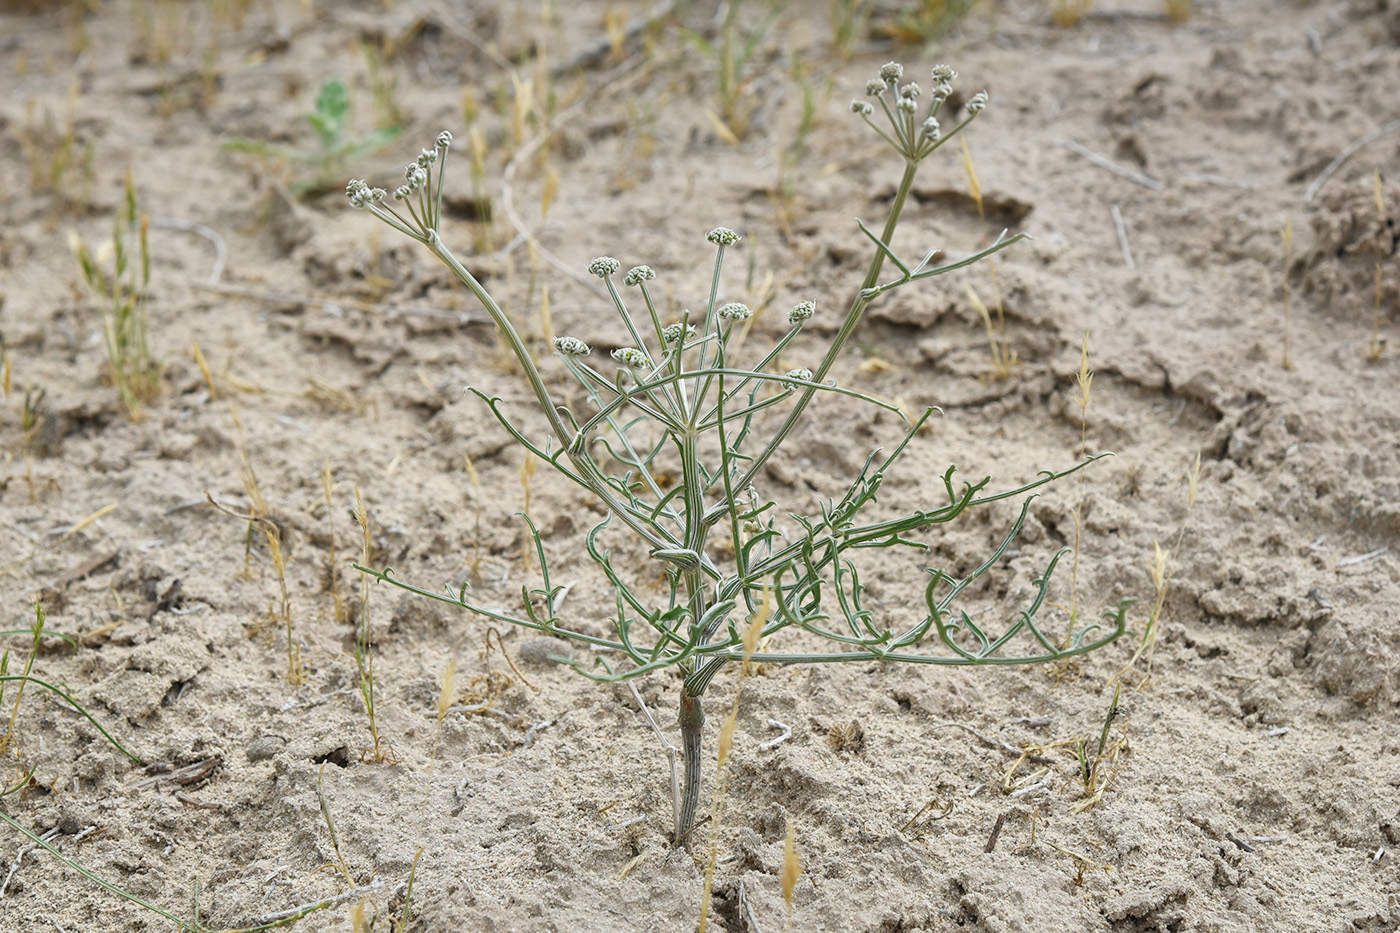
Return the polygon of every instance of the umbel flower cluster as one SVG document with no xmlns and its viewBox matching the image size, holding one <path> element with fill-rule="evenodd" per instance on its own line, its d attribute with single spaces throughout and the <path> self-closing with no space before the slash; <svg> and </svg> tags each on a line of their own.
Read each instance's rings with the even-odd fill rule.
<svg viewBox="0 0 1400 933">
<path fill-rule="evenodd" d="M 350 202 L 425 245 L 468 288 L 491 316 L 538 404 L 535 422 L 518 425 L 503 412 L 499 399 L 469 388 L 516 441 L 596 499 L 606 515 L 582 544 L 617 608 L 600 635 L 599 619 L 577 620 L 561 613 L 545 544 L 528 515 L 523 518 L 538 558 L 539 586 L 524 588 L 515 612 L 475 601 L 465 585 L 439 592 L 398 580 L 391 569 L 358 568 L 381 581 L 480 615 L 595 648 L 563 660 L 584 676 L 603 681 L 631 680 L 673 666 L 684 674 L 678 702 L 685 776 L 675 803 L 675 838 L 683 840 L 694 826 L 700 791 L 703 695 L 719 671 L 742 659 L 780 664 L 878 661 L 944 665 L 1027 664 L 1081 655 L 1119 637 L 1125 629 L 1123 605 L 1110 616 L 1113 626 L 1087 625 L 1065 638 L 1048 636 L 1036 621 L 1062 553 L 1049 556 L 1025 606 L 994 623 L 977 624 L 960 601 L 970 584 L 999 565 L 1025 522 L 1031 491 L 1085 467 L 1093 458 L 1046 471 L 1014 488 L 988 492 L 990 478 L 958 484 L 949 465 L 938 501 L 917 503 L 895 518 L 869 516 L 885 478 L 935 408 L 912 420 L 889 452 L 872 451 L 841 494 L 812 509 L 804 497 L 783 507 L 761 489 L 766 467 L 821 395 L 839 394 L 904 417 L 900 408 L 837 382 L 832 373 L 871 304 L 892 290 L 975 263 L 1024 237 L 1003 232 L 989 247 L 935 266 L 936 249 L 911 262 L 892 247 L 895 232 L 922 160 L 974 121 L 988 102 L 984 92 L 969 98 L 955 119 L 946 113 L 956 75 L 949 66 L 934 67 L 928 91 L 903 79 L 903 67 L 892 62 L 882 68 L 852 109 L 903 158 L 902 176 L 880 233 L 855 221 L 871 252 L 865 278 L 852 286 L 843 311 L 823 298 L 820 313 L 833 316 L 822 338 L 808 332 L 819 302 L 805 297 L 791 305 L 773 338 L 763 310 L 729 297 L 722 282 L 726 252 L 742 247 L 738 231 L 718 226 L 705 236 L 714 249 L 711 287 L 705 299 L 678 313 L 657 300 L 654 269 L 602 255 L 590 262 L 629 338 L 597 369 L 587 340 L 566 334 L 553 341 L 553 352 L 585 391 L 586 404 L 571 407 L 551 395 L 534 355 L 512 320 L 443 242 L 440 229 L 443 174 L 452 136 L 445 132 L 409 166 L 394 198 L 358 179 L 346 187 Z M 939 527 L 980 506 L 1011 498 L 1023 502 L 997 548 L 961 577 L 946 567 L 919 565 L 914 585 L 924 593 L 922 606 L 867 605 L 861 567 L 875 550 L 931 561 Z M 657 592 L 656 572 L 615 566 L 603 538 L 629 533 L 657 564 L 668 585 Z"/>
<path fill-rule="evenodd" d="M 866 83 L 866 99 L 854 99 L 851 104 L 851 110 L 862 117 L 870 126 L 908 159 L 921 160 L 938 147 L 945 138 L 937 115 L 951 94 L 957 73 L 947 65 L 936 65 L 931 72 L 931 89 L 926 103 L 921 106 L 922 87 L 915 82 L 900 84 L 904 71 L 902 64 L 891 62 L 881 68 L 878 77 Z M 951 138 L 986 107 L 988 100 L 986 91 L 979 91 L 963 107 L 964 118 L 946 137 Z M 879 105 L 891 125 L 889 132 L 871 119 L 876 111 L 872 99 Z"/>
</svg>

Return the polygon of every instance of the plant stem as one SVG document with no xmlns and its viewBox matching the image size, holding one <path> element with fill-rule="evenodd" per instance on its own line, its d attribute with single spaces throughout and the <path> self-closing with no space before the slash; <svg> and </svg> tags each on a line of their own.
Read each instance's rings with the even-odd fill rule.
<svg viewBox="0 0 1400 933">
<path fill-rule="evenodd" d="M 884 251 L 877 250 L 865 279 L 852 304 L 838 333 L 820 364 L 814 372 L 811 382 L 821 383 L 840 355 L 846 343 L 863 317 L 870 300 L 861 293 L 876 286 L 886 257 Z M 744 489 L 763 468 L 769 458 L 782 444 L 800 419 L 807 405 L 816 393 L 816 387 L 810 387 L 798 395 L 792 409 L 765 448 L 753 461 L 745 473 L 734 484 L 735 488 Z M 918 169 L 919 161 L 906 159 L 905 169 L 881 236 L 882 241 L 888 245 L 895 231 Z M 705 525 L 711 525 L 727 515 L 730 505 L 727 501 L 718 503 L 705 517 Z"/>
<path fill-rule="evenodd" d="M 590 488 L 630 528 L 654 549 L 674 545 L 657 534 L 657 530 L 638 521 L 619 501 L 586 454 L 575 452 L 572 437 L 549 394 L 542 377 L 523 339 L 508 317 L 478 280 L 462 265 L 435 234 L 428 239 L 415 235 L 442 261 L 473 294 L 489 314 L 520 364 L 555 437 L 568 452 L 569 459 Z"/>
<path fill-rule="evenodd" d="M 684 764 L 684 776 L 675 842 L 680 846 L 693 829 L 700 796 L 701 772 L 701 750 L 705 717 L 700 695 L 692 695 L 682 687 L 679 718 L 681 729 Z"/>
</svg>

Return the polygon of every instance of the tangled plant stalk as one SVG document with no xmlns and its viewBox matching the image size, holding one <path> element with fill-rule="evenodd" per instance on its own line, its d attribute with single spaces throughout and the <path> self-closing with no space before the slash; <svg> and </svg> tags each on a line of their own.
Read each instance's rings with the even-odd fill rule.
<svg viewBox="0 0 1400 933">
<path fill-rule="evenodd" d="M 480 300 L 518 361 L 549 431 L 546 441 L 505 417 L 500 400 L 469 387 L 518 443 L 599 500 L 608 513 L 586 536 L 586 552 L 616 594 L 616 612 L 604 637 L 559 617 L 544 544 L 527 516 L 543 583 L 537 588 L 522 587 L 520 615 L 473 603 L 465 586 L 439 593 L 399 581 L 391 569 L 357 568 L 371 577 L 486 617 L 595 647 L 594 661 L 570 661 L 579 674 L 600 681 L 625 681 L 676 665 L 685 674 L 679 704 L 685 777 L 674 815 L 678 843 L 694 828 L 700 790 L 703 695 L 721 669 L 747 657 L 743 633 L 760 618 L 761 637 L 749 660 L 781 664 L 880 661 L 948 665 L 1031 664 L 1084 654 L 1124 633 L 1124 606 L 1106 614 L 1111 626 L 1086 625 L 1060 644 L 1035 621 L 1062 550 L 1049 560 L 1026 607 L 995 628 L 979 626 L 957 602 L 966 589 L 1004 556 L 1026 520 L 1031 491 L 1085 467 L 1095 456 L 1005 491 L 989 492 L 990 478 L 957 484 L 953 465 L 942 476 L 946 499 L 882 521 L 867 516 L 889 471 L 934 410 L 926 409 L 889 453 L 871 452 L 840 498 L 826 501 L 815 515 L 790 514 L 791 527 L 756 485 L 766 465 L 792 434 L 818 393 L 841 394 L 898 414 L 897 408 L 828 378 L 871 302 L 895 289 L 975 263 L 1024 237 L 1007 235 L 963 260 L 933 266 L 934 250 L 915 263 L 905 262 L 890 245 L 920 163 L 975 119 L 988 102 L 985 92 L 972 96 L 946 133 L 939 120 L 956 75 L 948 66 L 934 67 L 927 97 L 917 83 L 902 83 L 903 66 L 890 62 L 851 108 L 903 158 L 903 175 L 880 234 L 856 222 L 872 249 L 871 264 L 816 366 L 777 373 L 775 363 L 817 311 L 813 301 L 800 301 L 787 313 L 788 330 L 753 364 L 734 359 L 730 347 L 751 312 L 744 304 L 719 301 L 722 263 L 740 234 L 720 226 L 706 236 L 716 250 L 711 288 L 702 313 L 664 324 L 649 284 L 656 275 L 647 265 L 622 273 L 618 259 L 604 256 L 591 261 L 588 271 L 601 279 L 634 345 L 612 351 L 612 365 L 594 365 L 588 343 L 572 335 L 556 338 L 553 348 L 590 397 L 591 410 L 578 412 L 551 396 L 517 325 L 441 240 L 440 229 L 444 163 L 453 137 L 446 131 L 406 169 L 406 181 L 393 195 L 355 179 L 346 190 L 352 203 L 427 247 Z M 1015 497 L 1025 501 L 997 547 L 965 576 L 928 566 L 922 618 L 880 618 L 866 601 L 856 558 L 871 548 L 930 552 L 929 533 L 978 506 Z M 627 579 L 600 541 L 614 523 L 641 540 L 669 583 L 662 593 Z M 778 635 L 791 635 L 792 651 L 770 648 Z M 668 472 L 681 478 L 667 490 L 654 477 Z M 887 262 L 898 271 L 882 282 Z"/>
</svg>

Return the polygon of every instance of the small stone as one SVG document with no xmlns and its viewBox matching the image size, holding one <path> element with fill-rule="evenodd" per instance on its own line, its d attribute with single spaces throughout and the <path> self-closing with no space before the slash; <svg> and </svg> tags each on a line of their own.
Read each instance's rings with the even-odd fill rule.
<svg viewBox="0 0 1400 933">
<path fill-rule="evenodd" d="M 257 762 L 271 759 L 282 749 L 286 741 L 279 737 L 265 735 L 255 739 L 247 746 L 247 757 L 250 762 Z"/>
<path fill-rule="evenodd" d="M 568 642 L 559 639 L 544 637 L 532 637 L 523 639 L 518 650 L 520 659 L 523 663 L 539 666 L 552 664 L 551 656 L 560 657 L 571 657 L 573 652 Z"/>
</svg>

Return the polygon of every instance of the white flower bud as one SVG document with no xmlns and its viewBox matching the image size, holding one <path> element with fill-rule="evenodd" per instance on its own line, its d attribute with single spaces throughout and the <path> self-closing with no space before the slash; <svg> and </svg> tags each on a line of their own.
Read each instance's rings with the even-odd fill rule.
<svg viewBox="0 0 1400 933">
<path fill-rule="evenodd" d="M 810 369 L 798 368 L 787 372 L 785 376 L 789 378 L 804 381 L 810 381 L 814 375 Z"/>
<path fill-rule="evenodd" d="M 420 153 L 416 160 L 417 165 L 425 169 L 436 161 L 437 157 L 436 149 L 432 150 L 424 149 Z"/>
<path fill-rule="evenodd" d="M 895 62 L 890 62 L 881 67 L 879 74 L 880 79 L 889 85 L 895 85 L 899 81 L 903 74 L 903 68 L 902 64 Z"/>
<path fill-rule="evenodd" d="M 854 99 L 851 103 L 851 112 L 869 117 L 873 112 L 874 108 L 870 103 L 859 99 Z"/>
<path fill-rule="evenodd" d="M 612 359 L 630 368 L 637 369 L 643 369 L 650 368 L 651 362 L 645 353 L 635 348 L 617 348 L 611 352 Z"/>
<path fill-rule="evenodd" d="M 917 99 L 921 93 L 921 87 L 916 83 L 912 82 L 903 86 L 900 90 L 900 95 L 904 98 Z"/>
<path fill-rule="evenodd" d="M 941 137 L 941 129 L 939 121 L 933 117 L 929 117 L 923 122 L 920 136 L 933 142 L 937 142 Z"/>
<path fill-rule="evenodd" d="M 560 336 L 555 339 L 553 344 L 557 352 L 570 356 L 584 356 L 590 353 L 591 349 L 583 340 L 570 336 Z"/>
<path fill-rule="evenodd" d="M 676 322 L 663 327 L 662 333 L 663 339 L 667 344 L 674 344 L 678 342 L 682 335 L 682 326 L 680 322 Z M 695 325 L 686 324 L 684 336 L 686 342 L 691 341 L 695 336 L 697 332 Z"/>
<path fill-rule="evenodd" d="M 637 286 L 644 282 L 655 278 L 655 273 L 649 266 L 642 265 L 631 268 L 624 279 L 625 284 L 629 286 Z"/>
<path fill-rule="evenodd" d="M 988 95 L 986 91 L 978 91 L 966 104 L 964 109 L 969 116 L 974 116 L 982 111 L 988 103 Z"/>
<path fill-rule="evenodd" d="M 601 278 L 605 278 L 616 273 L 620 268 L 620 263 L 616 258 L 604 256 L 593 259 L 588 266 L 588 272 Z"/>
<path fill-rule="evenodd" d="M 741 303 L 731 302 L 723 305 L 718 308 L 716 313 L 722 318 L 735 321 L 740 321 L 748 319 L 753 313 L 749 307 Z"/>
<path fill-rule="evenodd" d="M 395 189 L 394 193 L 394 197 L 399 200 L 406 200 L 413 192 L 406 184 Z"/>
<path fill-rule="evenodd" d="M 435 143 L 438 149 L 447 150 L 450 146 L 454 136 L 448 131 L 444 130 L 437 137 Z"/>
<path fill-rule="evenodd" d="M 798 325 L 808 320 L 814 315 L 815 309 L 814 301 L 804 300 L 795 305 L 789 312 L 788 317 L 790 325 Z"/>
<path fill-rule="evenodd" d="M 884 82 L 877 78 L 868 81 L 865 87 L 866 96 L 877 96 L 884 92 L 885 86 Z"/>
<path fill-rule="evenodd" d="M 931 74 L 931 79 L 934 84 L 950 83 L 957 79 L 957 72 L 952 68 L 945 64 L 934 65 Z"/>
<path fill-rule="evenodd" d="M 730 228 L 724 227 L 717 227 L 709 232 L 706 237 L 708 241 L 716 245 L 725 246 L 731 245 L 736 242 L 741 238 L 739 234 Z"/>
<path fill-rule="evenodd" d="M 911 98 L 904 97 L 899 99 L 896 105 L 900 111 L 912 114 L 918 109 L 917 102 Z"/>
</svg>

